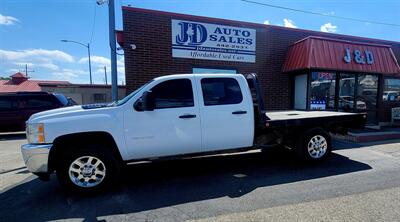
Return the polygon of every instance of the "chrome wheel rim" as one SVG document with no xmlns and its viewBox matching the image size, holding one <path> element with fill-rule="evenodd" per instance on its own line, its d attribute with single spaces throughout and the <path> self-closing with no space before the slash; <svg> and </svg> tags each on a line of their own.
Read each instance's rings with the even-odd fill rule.
<svg viewBox="0 0 400 222">
<path fill-rule="evenodd" d="M 308 152 L 311 157 L 315 159 L 318 159 L 324 156 L 327 151 L 328 147 L 328 145 L 327 141 L 324 136 L 319 135 L 315 135 L 315 136 L 311 138 L 308 144 Z"/>
<path fill-rule="evenodd" d="M 106 168 L 104 164 L 101 160 L 96 157 L 90 156 L 83 156 L 78 158 L 72 162 L 69 168 L 69 176 L 72 182 L 76 185 L 80 187 L 93 187 L 98 185 L 104 180 L 106 173 Z"/>
</svg>

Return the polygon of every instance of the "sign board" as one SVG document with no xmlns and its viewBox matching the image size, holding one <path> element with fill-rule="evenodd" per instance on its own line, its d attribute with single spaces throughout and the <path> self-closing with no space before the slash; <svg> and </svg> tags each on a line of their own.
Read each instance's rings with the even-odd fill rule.
<svg viewBox="0 0 400 222">
<path fill-rule="evenodd" d="M 179 58 L 188 58 L 197 59 L 216 60 L 254 63 L 256 55 L 256 30 L 252 29 L 205 23 L 173 19 L 171 24 L 172 30 L 172 56 Z"/>
<path fill-rule="evenodd" d="M 310 109 L 313 110 L 325 110 L 326 108 L 326 101 L 324 100 L 312 100 L 310 105 Z"/>
<path fill-rule="evenodd" d="M 363 52 L 357 49 L 352 53 L 350 49 L 348 47 L 345 51 L 345 56 L 344 54 L 343 60 L 347 63 L 351 63 L 353 59 L 355 63 L 360 64 L 366 64 L 370 65 L 374 64 L 374 56 L 371 50 L 366 50 Z"/>
</svg>

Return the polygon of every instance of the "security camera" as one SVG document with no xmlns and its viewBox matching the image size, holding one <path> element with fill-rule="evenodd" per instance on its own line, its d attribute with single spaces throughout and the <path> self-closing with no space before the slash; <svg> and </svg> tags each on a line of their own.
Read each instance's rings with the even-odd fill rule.
<svg viewBox="0 0 400 222">
<path fill-rule="evenodd" d="M 136 45 L 134 44 L 130 44 L 131 49 L 134 50 L 136 49 Z"/>
</svg>

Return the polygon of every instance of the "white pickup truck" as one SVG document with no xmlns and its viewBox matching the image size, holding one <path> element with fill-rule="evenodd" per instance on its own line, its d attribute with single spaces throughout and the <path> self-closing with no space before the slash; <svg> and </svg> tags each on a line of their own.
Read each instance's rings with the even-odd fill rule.
<svg viewBox="0 0 400 222">
<path fill-rule="evenodd" d="M 265 149 L 279 144 L 292 149 L 302 158 L 311 161 L 319 161 L 327 158 L 331 152 L 330 133 L 346 133 L 348 128 L 359 128 L 365 126 L 366 114 L 320 111 L 297 111 L 265 112 L 257 77 L 253 73 L 247 76 L 235 74 L 179 74 L 156 78 L 141 87 L 123 99 L 115 103 L 86 105 L 51 110 L 32 115 L 27 122 L 27 134 L 28 144 L 21 146 L 23 158 L 29 170 L 44 180 L 48 180 L 50 174 L 55 171 L 61 184 L 69 188 L 86 191 L 100 189 L 112 183 L 118 176 L 123 166 L 130 162 L 212 154 L 226 152 L 235 152 L 252 149 Z"/>
</svg>

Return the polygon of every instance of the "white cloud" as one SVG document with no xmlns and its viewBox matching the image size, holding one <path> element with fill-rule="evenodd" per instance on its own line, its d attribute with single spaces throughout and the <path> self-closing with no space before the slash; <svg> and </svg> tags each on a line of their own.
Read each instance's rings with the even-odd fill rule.
<svg viewBox="0 0 400 222">
<path fill-rule="evenodd" d="M 332 25 L 330 22 L 328 23 L 327 23 L 323 25 L 320 27 L 320 31 L 324 32 L 328 32 L 333 33 L 337 32 L 337 26 Z"/>
<path fill-rule="evenodd" d="M 56 65 L 51 63 L 44 63 L 42 64 L 37 64 L 33 66 L 35 66 L 45 68 L 51 70 L 58 70 L 59 68 L 60 67 Z"/>
<path fill-rule="evenodd" d="M 267 24 L 266 25 L 270 24 L 269 20 L 265 20 L 263 24 Z"/>
<path fill-rule="evenodd" d="M 11 16 L 7 16 L 0 14 L 0 25 L 13 25 L 17 22 L 20 21 L 16 18 Z"/>
<path fill-rule="evenodd" d="M 90 56 L 92 65 L 96 66 L 100 66 L 102 67 L 107 66 L 111 66 L 111 60 L 105 57 L 99 56 Z M 88 57 L 82 57 L 78 62 L 78 63 L 83 64 L 88 63 Z M 124 65 L 124 61 L 123 58 L 125 57 L 120 57 L 123 59 L 118 59 L 117 62 L 117 66 L 122 66 Z"/>
<path fill-rule="evenodd" d="M 53 78 L 53 79 L 65 81 L 69 81 L 76 82 L 81 81 L 85 83 L 88 83 L 89 79 L 89 72 L 84 70 L 78 69 L 72 69 L 64 68 L 64 69 L 53 72 L 51 74 Z M 86 80 L 87 78 L 87 82 Z"/>
<path fill-rule="evenodd" d="M 284 27 L 293 28 L 297 28 L 297 27 L 293 21 L 289 19 L 285 18 L 283 19 L 284 23 Z"/>
<path fill-rule="evenodd" d="M 34 68 L 36 67 L 48 69 L 54 71 L 59 70 L 59 66 L 56 65 L 52 63 L 39 63 L 19 62 L 14 62 L 13 64 L 20 67 L 25 67 L 26 64 L 29 68 Z"/>
<path fill-rule="evenodd" d="M 106 67 L 107 74 L 109 84 L 111 81 L 111 76 L 110 78 L 111 72 L 111 60 L 105 57 L 99 56 L 91 56 L 92 69 L 94 70 L 93 73 L 100 77 L 102 79 L 104 79 L 104 67 Z M 124 82 L 125 78 L 125 75 L 124 58 L 125 57 L 121 56 L 117 58 L 117 63 L 118 83 L 121 84 L 122 79 Z M 78 63 L 83 64 L 87 64 L 88 62 L 88 57 L 82 57 L 78 62 Z"/>
<path fill-rule="evenodd" d="M 51 74 L 61 80 L 70 80 L 70 79 L 78 77 L 78 75 L 72 72 L 69 72 L 64 71 L 60 72 L 54 72 Z"/>
<path fill-rule="evenodd" d="M 0 48 L 0 60 L 2 60 L 14 62 L 21 62 L 25 63 L 30 62 L 35 62 L 49 63 L 53 61 L 66 62 L 74 62 L 74 60 L 73 56 L 59 50 L 32 49 L 13 51 L 1 50 Z"/>
</svg>

